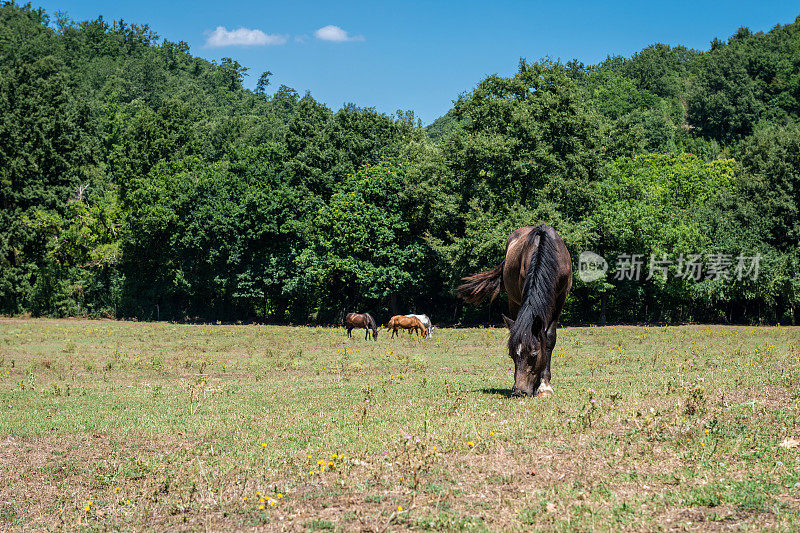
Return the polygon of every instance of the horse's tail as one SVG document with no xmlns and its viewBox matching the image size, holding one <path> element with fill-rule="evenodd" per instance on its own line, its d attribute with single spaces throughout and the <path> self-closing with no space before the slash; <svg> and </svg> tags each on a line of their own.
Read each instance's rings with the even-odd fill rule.
<svg viewBox="0 0 800 533">
<path fill-rule="evenodd" d="M 492 302 L 500 292 L 503 287 L 503 275 L 504 261 L 492 269 L 462 278 L 463 284 L 456 289 L 456 294 L 467 303 L 472 304 L 479 304 L 490 296 Z"/>
</svg>

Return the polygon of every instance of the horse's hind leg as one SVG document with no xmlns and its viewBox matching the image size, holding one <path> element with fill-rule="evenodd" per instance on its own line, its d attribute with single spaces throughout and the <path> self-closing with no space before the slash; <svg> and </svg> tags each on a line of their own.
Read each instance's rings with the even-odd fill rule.
<svg viewBox="0 0 800 533">
<path fill-rule="evenodd" d="M 347 329 L 347 331 L 348 337 L 352 337 L 352 327 L 348 326 Z"/>
<path fill-rule="evenodd" d="M 551 374 L 550 367 L 552 352 L 556 343 L 557 333 L 556 335 L 557 321 L 552 321 L 545 333 L 545 365 L 539 376 L 539 384 L 536 396 L 548 397 L 553 395 L 553 389 L 550 383 Z"/>
</svg>

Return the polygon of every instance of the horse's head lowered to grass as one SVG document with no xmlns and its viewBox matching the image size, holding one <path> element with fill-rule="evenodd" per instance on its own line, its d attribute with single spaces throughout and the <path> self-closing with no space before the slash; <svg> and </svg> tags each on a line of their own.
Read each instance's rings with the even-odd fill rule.
<svg viewBox="0 0 800 533">
<path fill-rule="evenodd" d="M 509 355 L 514 362 L 514 385 L 512 389 L 512 396 L 523 397 L 533 396 L 540 386 L 540 376 L 546 364 L 544 345 L 545 347 L 543 324 L 541 318 L 535 316 L 531 319 L 520 314 L 515 322 L 503 314 L 503 319 L 510 332 L 510 336 L 508 344 Z"/>
</svg>

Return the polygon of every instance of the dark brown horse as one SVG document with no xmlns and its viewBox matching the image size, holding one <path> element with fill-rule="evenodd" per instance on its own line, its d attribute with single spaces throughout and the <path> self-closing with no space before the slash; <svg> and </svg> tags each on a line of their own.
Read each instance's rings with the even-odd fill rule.
<svg viewBox="0 0 800 533">
<path fill-rule="evenodd" d="M 413 316 L 395 315 L 389 321 L 386 327 L 392 330 L 392 338 L 398 334 L 398 329 L 402 329 L 415 330 L 422 333 L 423 337 L 427 335 L 427 330 L 426 328 L 419 319 Z"/>
<path fill-rule="evenodd" d="M 366 341 L 369 337 L 371 333 L 373 340 L 377 340 L 378 332 L 377 324 L 371 315 L 367 313 L 360 314 L 354 313 L 348 313 L 345 318 L 345 323 L 348 336 L 351 337 L 353 328 L 362 328 L 366 329 L 365 338 Z"/>
<path fill-rule="evenodd" d="M 550 383 L 550 362 L 556 339 L 556 330 L 559 316 L 572 283 L 572 267 L 570 255 L 562 239 L 551 226 L 541 225 L 537 227 L 529 226 L 517 229 L 509 237 L 504 261 L 493 269 L 463 278 L 464 283 L 457 288 L 457 294 L 468 303 L 478 304 L 488 297 L 493 300 L 503 288 L 507 291 L 509 302 L 509 312 L 512 318 L 503 317 L 510 331 L 508 345 L 509 353 L 515 364 L 513 396 L 550 396 L 554 393 Z"/>
</svg>

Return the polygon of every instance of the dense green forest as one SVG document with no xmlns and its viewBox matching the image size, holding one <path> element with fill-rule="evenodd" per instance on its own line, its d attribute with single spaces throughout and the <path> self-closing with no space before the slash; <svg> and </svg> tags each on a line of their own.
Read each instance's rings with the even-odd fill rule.
<svg viewBox="0 0 800 533">
<path fill-rule="evenodd" d="M 796 323 L 800 289 L 800 20 L 759 34 L 743 28 L 725 41 L 715 39 L 706 52 L 655 43 L 629 58 L 611 57 L 596 65 L 548 60 L 522 61 L 511 77 L 489 76 L 455 99 L 452 110 L 425 129 L 410 111 L 390 116 L 349 104 L 336 111 L 284 85 L 272 91 L 269 71 L 259 76 L 255 92 L 242 87 L 246 69 L 231 58 L 212 63 L 191 54 L 186 43 L 164 41 L 146 27 L 98 19 L 81 23 L 6 1 L 0 8 L 0 313 L 52 316 L 86 315 L 151 319 L 247 320 L 302 323 L 339 321 L 344 310 L 369 310 L 381 321 L 394 312 L 427 312 L 437 323 L 496 321 L 501 303 L 478 309 L 463 307 L 452 293 L 460 278 L 500 262 L 509 232 L 522 225 L 549 223 L 564 237 L 576 263 L 582 250 L 605 256 L 611 269 L 603 279 L 575 283 L 562 321 L 566 323 L 707 321 Z M 618 254 L 642 254 L 642 279 L 626 279 Z M 734 276 L 737 256 L 760 257 L 758 276 Z M 702 258 L 706 269 L 700 276 L 685 276 L 684 257 Z M 671 258 L 664 271 L 647 279 L 649 257 Z M 709 262 L 722 255 L 732 260 L 726 275 L 712 275 Z"/>
</svg>

